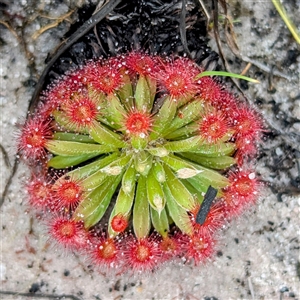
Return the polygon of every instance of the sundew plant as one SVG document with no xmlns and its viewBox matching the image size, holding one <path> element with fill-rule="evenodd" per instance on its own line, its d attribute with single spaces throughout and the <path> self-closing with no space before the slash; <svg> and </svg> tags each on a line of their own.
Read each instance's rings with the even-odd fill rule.
<svg viewBox="0 0 300 300">
<path fill-rule="evenodd" d="M 117 273 L 130 272 L 149 272 L 172 260 L 191 262 L 198 265 L 209 259 L 214 255 L 220 231 L 233 219 L 241 215 L 256 203 L 260 185 L 253 168 L 258 144 L 261 140 L 262 122 L 258 113 L 230 92 L 223 84 L 209 76 L 200 76 L 204 71 L 189 59 L 180 57 L 161 57 L 138 52 L 131 52 L 114 57 L 89 61 L 51 83 L 42 96 L 38 108 L 29 117 L 19 135 L 18 148 L 23 161 L 27 163 L 32 174 L 26 185 L 30 205 L 47 224 L 48 233 L 54 243 L 88 257 L 90 261 L 102 271 L 113 270 Z M 202 211 L 208 190 L 215 192 Z"/>
</svg>

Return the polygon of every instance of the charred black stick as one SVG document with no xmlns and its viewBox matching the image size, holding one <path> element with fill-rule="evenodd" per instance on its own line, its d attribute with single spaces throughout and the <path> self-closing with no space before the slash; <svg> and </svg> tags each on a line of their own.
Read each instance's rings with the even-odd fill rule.
<svg viewBox="0 0 300 300">
<path fill-rule="evenodd" d="M 219 191 L 211 186 L 209 186 L 204 198 L 204 199 L 198 212 L 196 218 L 196 223 L 202 225 L 203 225 L 209 212 L 211 206 L 213 201 L 215 198 L 218 192 Z"/>
<path fill-rule="evenodd" d="M 37 298 L 56 299 L 67 299 L 76 300 L 80 300 L 82 299 L 77 297 L 77 296 L 65 294 L 61 295 L 51 294 L 31 293 L 32 292 L 27 293 L 23 293 L 10 291 L 0 291 L 0 294 L 5 295 L 19 296 L 24 297 Z"/>
<path fill-rule="evenodd" d="M 180 33 L 181 41 L 183 45 L 184 49 L 186 53 L 189 57 L 190 58 L 192 58 L 191 54 L 188 48 L 186 33 L 186 1 L 184 0 L 182 0 L 182 8 L 180 18 Z"/>
</svg>

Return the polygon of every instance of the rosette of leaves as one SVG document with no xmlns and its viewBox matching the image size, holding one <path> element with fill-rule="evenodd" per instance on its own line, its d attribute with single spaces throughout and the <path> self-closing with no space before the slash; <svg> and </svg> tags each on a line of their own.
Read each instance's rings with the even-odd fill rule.
<svg viewBox="0 0 300 300">
<path fill-rule="evenodd" d="M 210 77 L 199 78 L 200 69 L 190 60 L 185 58 L 164 58 L 135 52 L 117 57 L 90 61 L 60 78 L 49 87 L 34 115 L 29 118 L 20 134 L 19 151 L 29 162 L 33 173 L 40 172 L 29 184 L 29 195 L 33 206 L 49 211 L 52 215 L 61 215 L 71 222 L 82 225 L 86 233 L 98 226 L 103 218 L 108 222 L 101 227 L 106 233 L 106 238 L 112 240 L 132 229 L 136 241 L 145 241 L 154 231 L 158 233 L 160 243 L 170 250 L 170 237 L 174 236 L 174 228 L 184 236 L 192 238 L 199 235 L 199 227 L 195 222 L 195 216 L 210 185 L 218 190 L 217 201 L 228 204 L 218 210 L 217 218 L 223 219 L 227 217 L 230 206 L 237 213 L 237 194 L 245 200 L 241 206 L 255 198 L 257 182 L 246 171 L 240 177 L 237 169 L 228 173 L 228 168 L 243 167 L 245 157 L 253 157 L 256 151 L 256 142 L 259 138 L 261 126 L 255 112 L 238 101 L 232 94 Z M 72 235 L 74 230 L 66 227 L 60 231 L 61 235 Z M 218 221 L 211 226 L 212 230 L 217 230 L 223 222 Z M 193 252 L 201 251 L 201 247 L 195 246 Z M 238 179 L 242 184 L 234 185 Z M 191 250 L 189 255 L 195 257 Z"/>
</svg>

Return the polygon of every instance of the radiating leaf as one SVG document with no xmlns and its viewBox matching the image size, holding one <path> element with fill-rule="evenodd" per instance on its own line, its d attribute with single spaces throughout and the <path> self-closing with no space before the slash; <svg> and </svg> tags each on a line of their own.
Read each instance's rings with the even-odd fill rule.
<svg viewBox="0 0 300 300">
<path fill-rule="evenodd" d="M 122 180 L 122 185 L 121 187 L 125 193 L 131 193 L 135 186 L 136 180 L 136 170 L 134 166 L 134 163 L 135 162 L 131 161 L 124 174 Z"/>
<path fill-rule="evenodd" d="M 218 157 L 226 155 L 230 156 L 231 155 L 235 152 L 236 148 L 236 146 L 234 143 L 228 142 L 226 143 L 220 143 L 209 145 L 210 144 L 205 144 L 201 146 L 197 149 L 194 149 L 192 152 L 196 154 L 198 154 L 202 156 L 213 157 Z"/>
<path fill-rule="evenodd" d="M 150 170 L 152 166 L 152 162 L 153 158 L 148 152 L 144 151 L 139 151 L 134 157 L 134 162 L 136 171 L 142 175 L 144 176 L 148 176 L 147 175 Z"/>
<path fill-rule="evenodd" d="M 154 169 L 152 167 L 147 177 L 146 186 L 147 192 L 147 196 L 149 203 L 153 209 L 154 209 L 159 213 L 161 212 L 165 205 L 166 200 L 164 194 L 162 187 L 160 183 L 157 179 L 154 173 Z"/>
<path fill-rule="evenodd" d="M 83 143 L 97 143 L 88 135 L 81 134 L 66 132 L 57 132 L 53 134 L 53 139 L 57 140 L 70 141 L 78 142 Z"/>
<path fill-rule="evenodd" d="M 169 126 L 173 119 L 176 113 L 178 103 L 173 99 L 170 96 L 165 98 L 161 108 L 160 109 L 154 116 L 153 119 L 153 124 L 152 131 L 150 135 L 150 139 L 153 140 L 157 139 L 165 129 Z"/>
<path fill-rule="evenodd" d="M 89 228 L 93 226 L 99 222 L 105 213 L 113 195 L 121 180 L 121 175 L 115 177 L 110 177 L 101 185 L 89 194 L 80 204 L 75 211 L 73 215 L 76 221 L 83 221 L 85 228 Z"/>
<path fill-rule="evenodd" d="M 95 153 L 97 154 L 91 154 L 76 156 L 61 156 L 59 155 L 52 158 L 48 161 L 47 166 L 50 167 L 57 169 L 61 169 L 75 166 L 90 159 L 95 157 L 99 155 L 99 154 Z"/>
<path fill-rule="evenodd" d="M 89 144 L 76 142 L 66 141 L 52 140 L 48 140 L 45 146 L 46 149 L 52 153 L 56 155 L 67 156 L 78 156 L 82 155 L 99 154 L 107 153 L 112 151 L 112 147 L 110 146 L 95 144 Z"/>
<path fill-rule="evenodd" d="M 150 231 L 151 226 L 150 219 L 150 211 L 149 204 L 147 198 L 146 183 L 146 179 L 144 176 L 140 176 L 138 181 L 135 200 L 134 204 L 133 215 L 133 227 L 136 237 L 139 239 L 147 237 Z"/>
<path fill-rule="evenodd" d="M 150 112 L 152 107 L 152 105 L 150 95 L 150 91 L 148 83 L 146 78 L 144 75 L 140 75 L 137 82 L 136 86 L 135 95 L 134 94 L 135 100 L 135 105 L 138 111 L 145 111 Z"/>
<path fill-rule="evenodd" d="M 100 144 L 106 145 L 111 147 L 111 149 L 121 148 L 125 146 L 126 144 L 121 138 L 121 136 L 102 125 L 98 122 L 94 122 L 91 127 L 89 131 L 90 134 L 93 139 Z"/>
<path fill-rule="evenodd" d="M 107 156 L 103 156 L 98 159 L 95 161 L 86 165 L 71 171 L 65 174 L 67 175 L 64 176 L 71 176 L 76 179 L 81 179 L 86 177 L 96 172 L 109 164 L 114 161 L 120 156 L 120 152 L 115 152 Z"/>
<path fill-rule="evenodd" d="M 154 175 L 158 182 L 162 183 L 165 182 L 166 178 L 164 169 L 162 165 L 159 161 L 155 161 L 152 166 Z"/>
<path fill-rule="evenodd" d="M 59 130 L 65 130 L 70 132 L 74 132 L 84 134 L 88 134 L 88 129 L 83 126 L 78 126 L 74 125 L 68 117 L 67 118 L 65 114 L 63 111 L 59 111 L 55 110 L 57 111 L 52 112 L 53 117 L 54 115 L 55 121 L 59 126 Z"/>
<path fill-rule="evenodd" d="M 180 206 L 184 209 L 188 211 L 192 210 L 195 205 L 195 202 L 193 197 L 180 180 L 179 180 L 168 166 L 164 165 L 164 168 L 166 176 L 166 181 L 163 186 L 167 186 L 173 198 L 177 203 Z"/>
<path fill-rule="evenodd" d="M 184 157 L 188 159 L 205 167 L 212 168 L 210 169 L 222 170 L 226 169 L 236 164 L 236 159 L 232 157 L 228 156 L 214 157 L 201 156 L 197 154 L 193 153 L 180 153 L 180 156 Z"/>
<path fill-rule="evenodd" d="M 201 111 L 203 111 L 204 105 L 203 100 L 202 102 L 199 98 L 189 102 L 185 105 L 179 109 L 176 115 L 170 125 L 164 132 L 164 136 L 167 136 L 173 132 L 184 126 L 185 129 L 186 125 L 198 119 L 199 119 Z"/>
<path fill-rule="evenodd" d="M 162 237 L 166 237 L 168 235 L 169 229 L 169 222 L 167 214 L 165 208 L 159 213 L 157 211 L 151 207 L 150 209 L 151 213 L 151 218 L 153 226 L 158 233 L 161 234 Z"/>
<path fill-rule="evenodd" d="M 95 188 L 103 183 L 109 176 L 115 177 L 124 172 L 125 169 L 131 157 L 124 155 L 102 168 L 97 171 L 91 175 L 85 178 L 81 181 L 81 186 L 86 190 L 94 189 Z"/>
<path fill-rule="evenodd" d="M 202 141 L 201 137 L 197 136 L 194 136 L 189 138 L 177 141 L 171 141 L 164 144 L 164 148 L 168 151 L 173 152 L 185 152 L 194 150 L 199 148 L 203 142 Z"/>
<path fill-rule="evenodd" d="M 126 194 L 123 190 L 124 189 L 120 189 L 115 203 L 114 208 L 110 216 L 108 227 L 108 232 L 110 237 L 118 234 L 112 229 L 111 224 L 112 219 L 119 214 L 123 216 L 128 220 L 130 216 L 135 194 L 133 188 L 131 192 Z"/>
<path fill-rule="evenodd" d="M 188 235 L 192 235 L 193 231 L 193 227 L 187 211 L 180 206 L 178 204 L 174 198 L 172 193 L 169 188 L 165 183 L 164 187 L 164 191 L 167 199 L 167 206 L 169 214 L 172 219 L 182 232 L 188 234 Z"/>
</svg>

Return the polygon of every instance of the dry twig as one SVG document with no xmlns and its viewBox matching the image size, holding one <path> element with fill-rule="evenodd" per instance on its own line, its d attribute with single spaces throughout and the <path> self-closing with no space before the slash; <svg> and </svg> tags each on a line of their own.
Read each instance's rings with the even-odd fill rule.
<svg viewBox="0 0 300 300">
<path fill-rule="evenodd" d="M 46 18 L 49 19 L 53 19 L 56 21 L 43 27 L 37 31 L 32 35 L 32 39 L 34 40 L 36 39 L 42 34 L 48 30 L 52 28 L 54 28 L 58 26 L 61 22 L 66 21 L 70 22 L 70 21 L 69 17 L 73 14 L 75 10 L 73 10 L 65 14 L 58 18 L 54 18 L 47 16 L 40 15 L 40 17 Z"/>
</svg>

